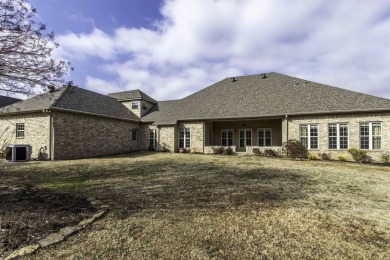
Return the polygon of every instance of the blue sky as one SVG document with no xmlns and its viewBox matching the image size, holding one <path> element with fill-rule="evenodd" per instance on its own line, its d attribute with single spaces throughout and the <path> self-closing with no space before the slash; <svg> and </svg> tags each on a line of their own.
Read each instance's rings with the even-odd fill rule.
<svg viewBox="0 0 390 260">
<path fill-rule="evenodd" d="M 355 0 L 328 1 L 324 0 L 222 0 L 162 0 L 29 0 L 30 4 L 37 8 L 39 20 L 45 23 L 48 29 L 56 32 L 56 41 L 62 46 L 54 52 L 54 57 L 70 60 L 75 70 L 67 77 L 81 87 L 105 94 L 110 92 L 123 91 L 138 88 L 157 99 L 162 100 L 181 98 L 227 77 L 270 72 L 277 72 L 390 99 L 390 1 L 384 0 L 373 1 Z"/>
</svg>

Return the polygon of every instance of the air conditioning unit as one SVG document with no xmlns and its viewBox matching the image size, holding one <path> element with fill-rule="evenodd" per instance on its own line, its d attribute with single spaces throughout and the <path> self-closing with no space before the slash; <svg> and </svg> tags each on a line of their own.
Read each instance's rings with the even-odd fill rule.
<svg viewBox="0 0 390 260">
<path fill-rule="evenodd" d="M 32 152 L 32 147 L 31 145 L 17 144 L 11 144 L 6 147 L 6 160 L 15 162 L 16 161 L 25 161 L 30 160 L 30 159 Z"/>
</svg>

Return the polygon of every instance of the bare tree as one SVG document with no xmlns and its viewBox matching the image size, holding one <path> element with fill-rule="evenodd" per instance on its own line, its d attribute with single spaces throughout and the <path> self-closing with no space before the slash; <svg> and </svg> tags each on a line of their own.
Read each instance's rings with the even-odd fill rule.
<svg viewBox="0 0 390 260">
<path fill-rule="evenodd" d="M 24 0 L 0 0 L 0 92 L 11 93 L 20 93 L 27 94 L 31 93 L 33 88 L 39 86 L 46 90 L 48 86 L 56 86 L 64 84 L 63 77 L 71 68 L 69 61 L 56 60 L 51 57 L 51 51 L 59 46 L 54 40 L 54 32 L 47 33 L 45 24 L 35 21 L 36 9 L 34 8 Z"/>
</svg>

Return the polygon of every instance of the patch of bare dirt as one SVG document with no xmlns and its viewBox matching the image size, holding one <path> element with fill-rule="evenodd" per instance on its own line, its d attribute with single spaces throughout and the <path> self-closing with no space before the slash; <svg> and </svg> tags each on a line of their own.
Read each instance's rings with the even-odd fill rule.
<svg viewBox="0 0 390 260">
<path fill-rule="evenodd" d="M 0 259 L 17 249 L 34 243 L 50 234 L 59 230 L 64 227 L 77 224 L 82 220 L 93 215 L 96 210 L 86 198 L 68 193 L 60 192 L 55 192 L 51 190 L 39 188 L 34 188 L 28 185 L 23 187 L 8 187 L 6 186 L 0 187 Z"/>
</svg>

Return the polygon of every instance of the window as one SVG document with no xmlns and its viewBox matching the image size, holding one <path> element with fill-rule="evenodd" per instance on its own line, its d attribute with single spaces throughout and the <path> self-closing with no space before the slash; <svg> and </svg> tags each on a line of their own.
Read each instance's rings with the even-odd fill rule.
<svg viewBox="0 0 390 260">
<path fill-rule="evenodd" d="M 137 101 L 132 101 L 132 109 L 139 109 L 139 102 Z"/>
<path fill-rule="evenodd" d="M 24 138 L 25 134 L 25 127 L 24 123 L 17 123 L 16 126 L 16 137 L 19 138 Z"/>
<path fill-rule="evenodd" d="M 329 149 L 348 149 L 348 125 L 346 124 L 329 124 L 329 133 L 328 131 L 329 139 Z"/>
<path fill-rule="evenodd" d="M 318 125 L 300 125 L 300 142 L 308 149 L 318 149 Z"/>
<path fill-rule="evenodd" d="M 146 103 L 142 103 L 142 109 L 145 110 L 147 109 L 147 107 Z"/>
<path fill-rule="evenodd" d="M 150 129 L 150 140 L 149 147 L 152 148 L 156 148 L 157 144 L 157 138 L 156 129 Z"/>
<path fill-rule="evenodd" d="M 232 146 L 234 142 L 233 141 L 233 130 L 231 129 L 222 129 L 221 132 L 221 145 L 224 146 Z"/>
<path fill-rule="evenodd" d="M 252 144 L 252 130 L 250 129 L 240 129 L 239 132 L 240 141 L 239 142 L 239 147 L 244 147 L 253 145 Z"/>
<path fill-rule="evenodd" d="M 137 130 L 132 130 L 132 141 L 137 141 Z"/>
<path fill-rule="evenodd" d="M 381 149 L 382 133 L 382 124 L 379 122 L 374 122 L 372 123 L 361 123 L 360 126 L 360 148 L 363 149 L 370 149 L 379 150 Z"/>
<path fill-rule="evenodd" d="M 179 129 L 179 148 L 190 148 L 190 129 L 186 128 L 184 129 Z"/>
<path fill-rule="evenodd" d="M 272 129 L 268 128 L 262 128 L 258 129 L 258 145 L 261 146 L 271 146 L 272 144 Z"/>
</svg>

